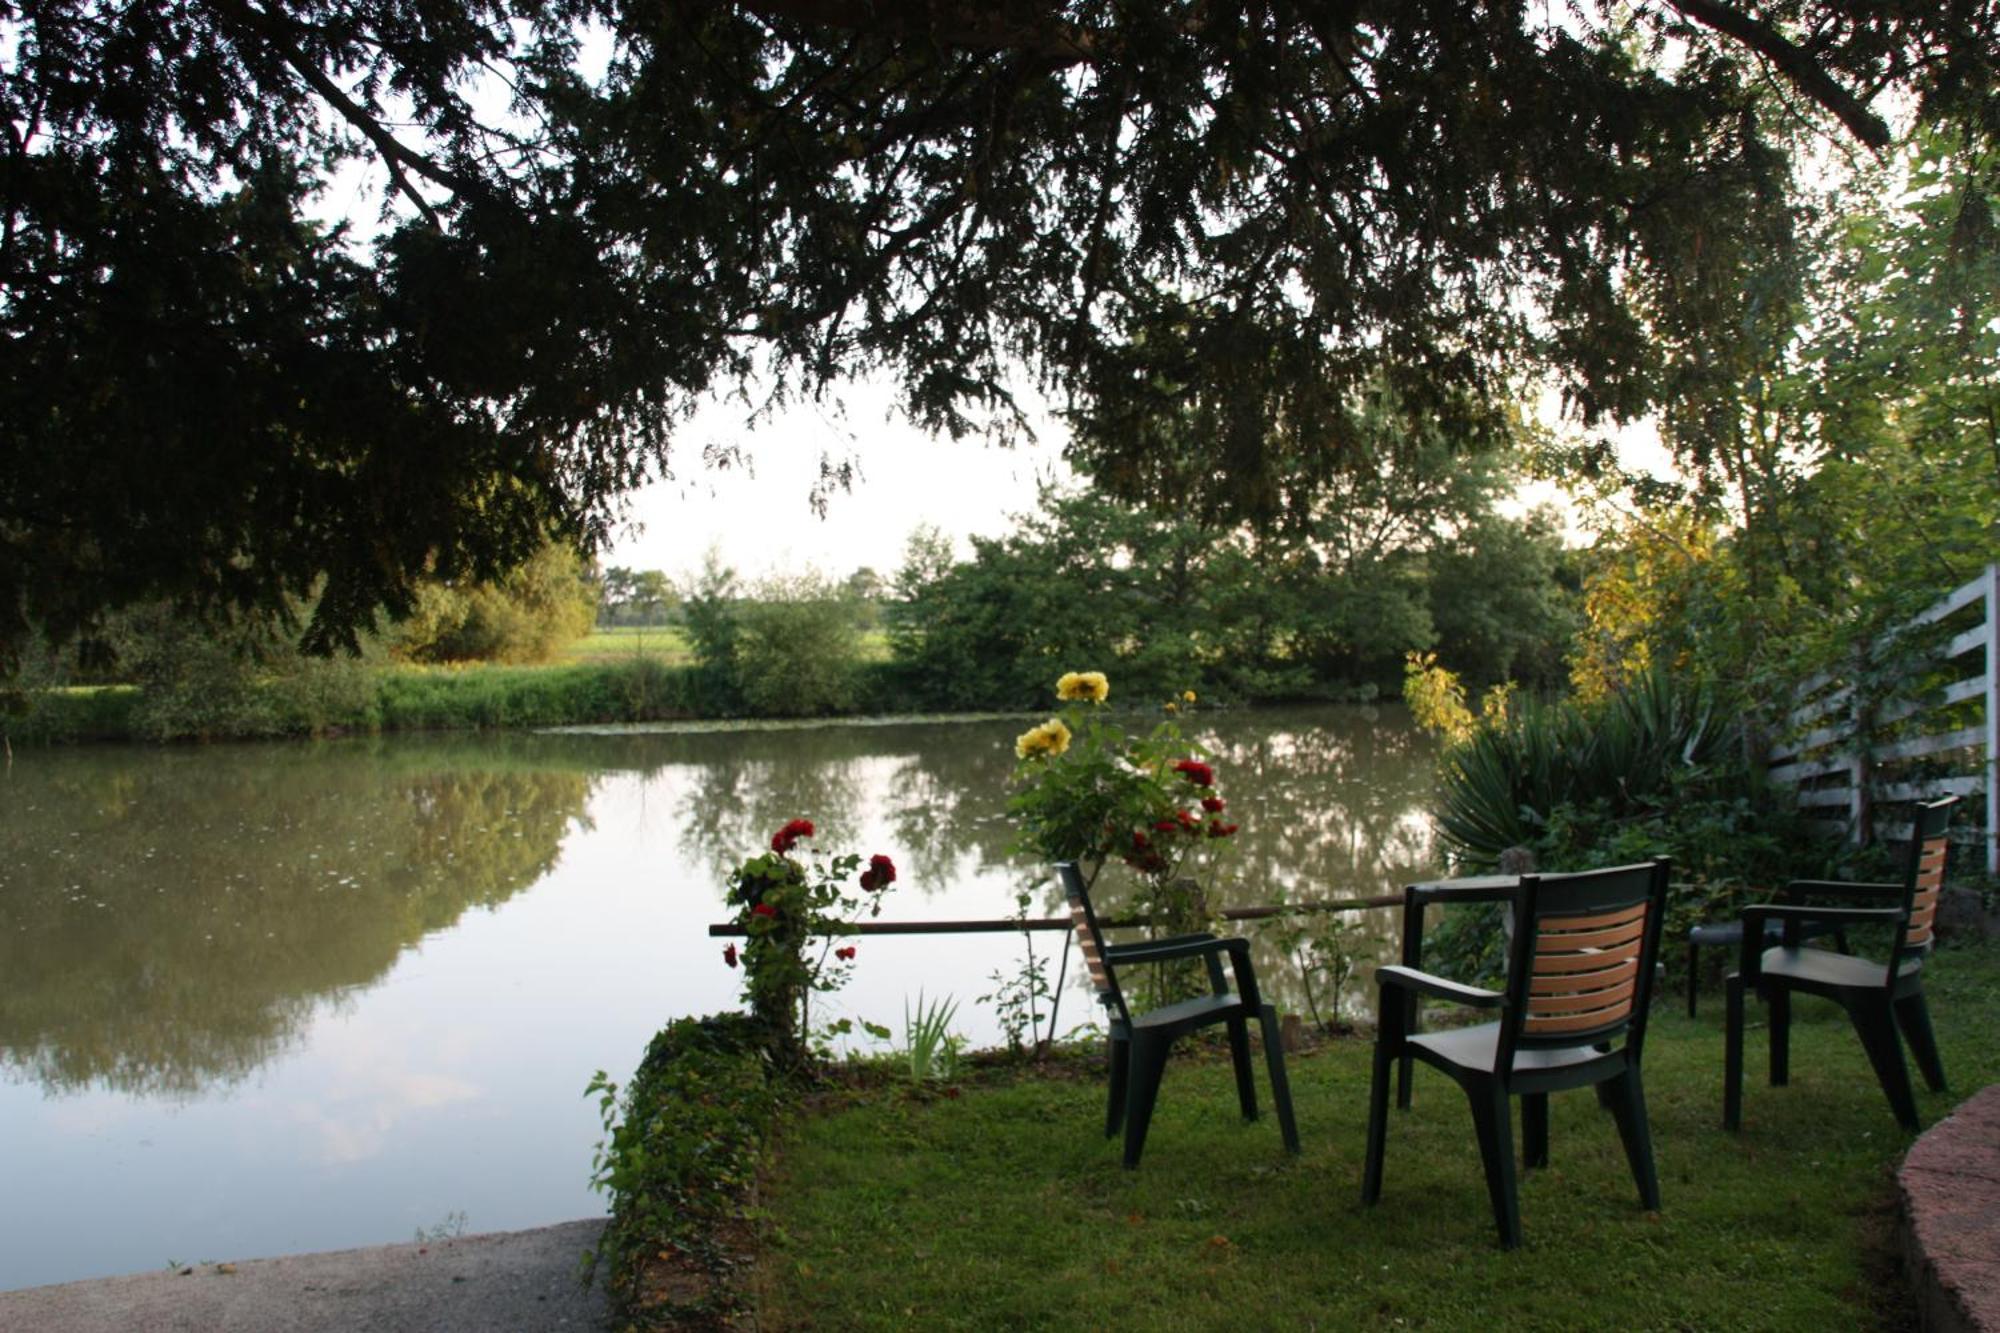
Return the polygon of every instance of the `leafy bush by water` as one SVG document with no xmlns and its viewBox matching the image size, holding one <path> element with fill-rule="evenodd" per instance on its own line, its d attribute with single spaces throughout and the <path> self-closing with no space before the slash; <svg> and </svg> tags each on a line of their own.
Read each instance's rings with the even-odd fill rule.
<svg viewBox="0 0 2000 1333">
<path fill-rule="evenodd" d="M 608 1269 L 605 1279 L 621 1327 L 708 1326 L 732 1313 L 737 1297 L 725 1279 L 747 1234 L 745 1215 L 781 1100 L 783 1086 L 766 1079 L 764 1028 L 747 1015 L 730 1013 L 675 1021 L 654 1037 L 625 1095 L 600 1071 L 587 1090 L 598 1097 L 606 1135 L 594 1158 L 592 1186 L 611 1195 L 612 1215 L 592 1265 Z"/>
</svg>

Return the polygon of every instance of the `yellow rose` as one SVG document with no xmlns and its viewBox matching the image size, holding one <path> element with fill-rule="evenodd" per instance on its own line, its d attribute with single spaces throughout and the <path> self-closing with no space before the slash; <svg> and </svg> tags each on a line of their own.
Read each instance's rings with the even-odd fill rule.
<svg viewBox="0 0 2000 1333">
<path fill-rule="evenodd" d="M 1191 704 L 1197 702 L 1197 694 L 1192 690 L 1186 690 L 1182 697 L 1185 702 Z"/>
<path fill-rule="evenodd" d="M 1055 757 L 1065 752 L 1071 742 L 1071 732 L 1060 719 L 1052 719 L 1029 730 L 1018 737 L 1015 746 L 1017 757 L 1024 760 L 1033 757 Z"/>
<path fill-rule="evenodd" d="M 1057 682 L 1057 694 L 1059 699 L 1064 701 L 1085 700 L 1102 703 L 1108 696 L 1108 681 L 1103 672 L 1071 672 L 1063 675 Z"/>
</svg>

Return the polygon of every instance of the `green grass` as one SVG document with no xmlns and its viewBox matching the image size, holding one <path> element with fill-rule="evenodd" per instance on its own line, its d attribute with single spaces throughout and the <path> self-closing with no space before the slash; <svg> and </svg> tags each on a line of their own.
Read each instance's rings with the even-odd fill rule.
<svg viewBox="0 0 2000 1333">
<path fill-rule="evenodd" d="M 1551 1167 L 1523 1176 L 1523 1249 L 1498 1250 L 1465 1098 L 1444 1076 L 1419 1065 L 1414 1109 L 1391 1117 L 1382 1202 L 1370 1210 L 1359 1204 L 1369 1069 L 1367 1041 L 1347 1040 L 1288 1060 L 1305 1154 L 1287 1159 L 1273 1118 L 1241 1123 L 1226 1060 L 1198 1055 L 1170 1068 L 1141 1168 L 1123 1172 L 1116 1143 L 1100 1137 L 1103 1087 L 1096 1078 L 994 1080 L 952 1100 L 881 1089 L 834 1113 L 800 1117 L 782 1142 L 764 1198 L 772 1238 L 752 1283 L 762 1328 L 1268 1328 L 1833 1329 L 1914 1327 L 1893 1244 L 1893 1169 L 1907 1145 L 1842 1013 L 1811 1001 L 1796 1002 L 1791 1087 L 1765 1084 L 1763 1029 L 1749 1033 L 1744 1133 L 1720 1130 L 1722 1040 L 1719 996 L 1691 1023 L 1663 996 L 1649 1038 L 1645 1069 L 1664 1209 L 1642 1212 L 1612 1123 L 1587 1090 L 1551 1098 Z M 1919 1096 L 1927 1125 L 2000 1073 L 2000 948 L 1941 953 L 1929 972 L 1930 999 L 1953 1091 Z"/>
<path fill-rule="evenodd" d="M 638 656 L 654 657 L 668 665 L 688 665 L 694 662 L 693 651 L 680 627 L 617 626 L 596 628 L 587 636 L 573 642 L 560 651 L 556 659 L 557 664 L 618 662 Z M 886 633 L 880 630 L 868 630 L 861 634 L 860 659 L 865 662 L 887 662 L 891 653 Z"/>
<path fill-rule="evenodd" d="M 668 665 L 685 665 L 693 663 L 693 654 L 684 634 L 678 627 L 619 626 L 595 629 L 588 635 L 569 644 L 557 656 L 558 663 L 583 663 L 600 664 L 626 660 L 640 656 L 655 658 Z"/>
</svg>

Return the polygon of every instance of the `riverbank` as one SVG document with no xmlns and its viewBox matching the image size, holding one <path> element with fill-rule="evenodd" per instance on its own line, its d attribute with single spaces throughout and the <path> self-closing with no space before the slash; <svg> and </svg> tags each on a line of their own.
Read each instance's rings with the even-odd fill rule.
<svg viewBox="0 0 2000 1333">
<path fill-rule="evenodd" d="M 597 1329 L 604 1326 L 609 1312 L 602 1286 L 582 1283 L 584 1255 L 598 1243 L 605 1221 L 597 1217 L 529 1230 L 313 1254 L 213 1263 L 0 1293 L 0 1328 L 69 1333 L 312 1333 L 397 1333 L 415 1328 L 440 1333 Z"/>
<path fill-rule="evenodd" d="M 574 727 L 617 727 L 662 722 L 790 722 L 797 718 L 760 715 L 738 699 L 725 696 L 698 666 L 637 654 L 526 666 L 487 664 L 432 666 L 329 663 L 309 672 L 259 680 L 221 700 L 161 699 L 134 685 L 112 685 L 43 690 L 18 696 L 12 713 L 0 713 L 0 734 L 13 746 L 322 738 L 349 735 Z M 817 720 L 908 719 L 941 715 L 910 695 L 895 663 L 878 660 L 861 665 L 851 705 Z M 1213 701 L 1265 705 L 1304 702 L 1372 702 L 1379 694 L 1371 685 L 1324 691 L 1327 697 L 1308 700 L 1279 697 Z M 952 717 L 992 717 L 1013 712 L 953 710 Z M 1044 706 L 1046 701 L 1022 702 L 1022 713 Z"/>
</svg>

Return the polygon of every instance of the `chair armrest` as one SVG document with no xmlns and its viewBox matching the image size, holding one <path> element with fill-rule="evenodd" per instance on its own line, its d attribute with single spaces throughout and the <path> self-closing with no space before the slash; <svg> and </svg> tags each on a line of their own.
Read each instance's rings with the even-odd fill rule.
<svg viewBox="0 0 2000 1333">
<path fill-rule="evenodd" d="M 1904 890 L 1905 885 L 1893 883 L 1843 881 L 1796 880 L 1789 882 L 1779 893 L 1784 896 L 1819 894 L 1830 896 L 1866 897 L 1899 896 Z"/>
<path fill-rule="evenodd" d="M 1464 985 L 1414 969 L 1395 965 L 1377 968 L 1376 977 L 1379 988 L 1389 986 L 1473 1007 L 1488 1008 L 1496 1007 L 1503 1003 L 1505 996 L 1499 992 Z"/>
<path fill-rule="evenodd" d="M 1103 953 L 1108 962 L 1118 963 L 1160 961 L 1196 956 L 1217 951 L 1231 943 L 1208 933 L 1202 933 L 1107 947 Z"/>
</svg>

